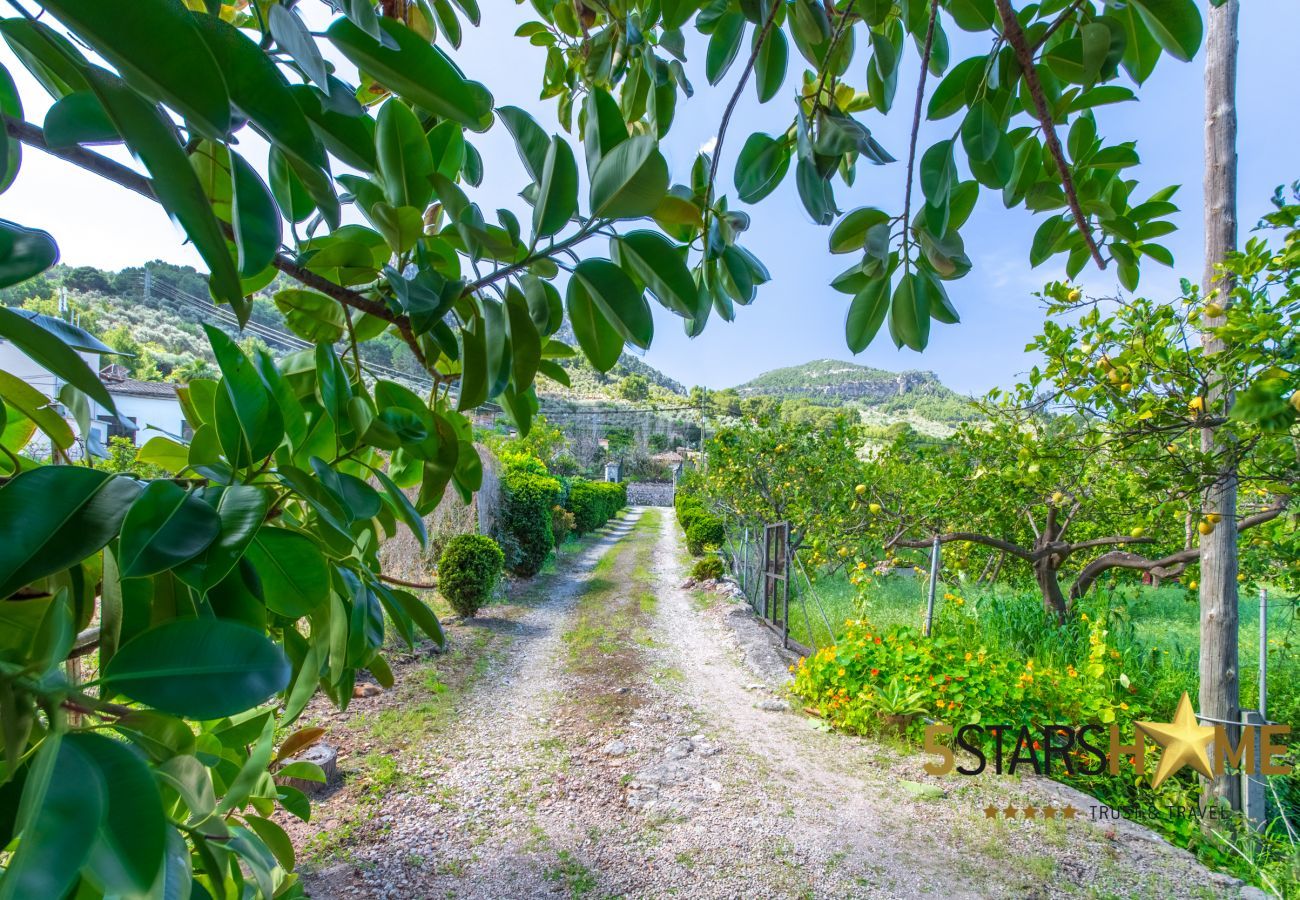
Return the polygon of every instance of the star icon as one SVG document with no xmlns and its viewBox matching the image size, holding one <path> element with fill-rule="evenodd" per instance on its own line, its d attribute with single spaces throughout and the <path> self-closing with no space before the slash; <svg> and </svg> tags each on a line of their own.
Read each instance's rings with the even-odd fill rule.
<svg viewBox="0 0 1300 900">
<path fill-rule="evenodd" d="M 1024 818 L 1029 819 L 1035 818 L 1038 812 L 1037 808 L 1033 806 L 1027 806 L 1023 808 Z"/>
<path fill-rule="evenodd" d="M 1041 811 L 1043 818 L 1055 818 L 1057 811 L 1056 807 L 1050 806 L 1044 806 Z"/>
<path fill-rule="evenodd" d="M 1137 722 L 1138 727 L 1164 748 L 1160 762 L 1152 782 L 1152 787 L 1157 788 L 1169 776 L 1188 766 L 1208 777 L 1213 777 L 1207 749 L 1215 734 L 1214 728 L 1200 725 L 1186 692 L 1184 691 L 1172 723 Z"/>
<path fill-rule="evenodd" d="M 1062 811 L 1063 818 L 1071 820 L 1075 819 L 1079 811 L 1079 810 L 1072 805 L 1067 805 Z"/>
<path fill-rule="evenodd" d="M 991 819 L 996 818 L 999 811 L 997 807 L 992 805 L 985 807 L 983 811 L 986 818 Z"/>
<path fill-rule="evenodd" d="M 1013 805 L 1010 805 L 1003 810 L 1005 818 L 1011 819 L 1015 818 L 1018 808 Z"/>
</svg>

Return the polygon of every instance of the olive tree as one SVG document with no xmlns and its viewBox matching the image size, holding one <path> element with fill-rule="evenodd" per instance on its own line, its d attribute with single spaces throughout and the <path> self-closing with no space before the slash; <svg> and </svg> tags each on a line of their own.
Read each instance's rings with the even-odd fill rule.
<svg viewBox="0 0 1300 900">
<path fill-rule="evenodd" d="M 377 546 L 399 525 L 414 529 L 449 488 L 469 498 L 482 476 L 466 412 L 492 400 L 525 433 L 537 410 L 536 377 L 568 380 L 558 361 L 581 353 L 601 372 L 613 368 L 625 346 L 648 347 L 655 327 L 649 297 L 695 333 L 753 300 L 768 271 L 740 242 L 750 223 L 717 178 L 733 113 L 746 90 L 766 103 L 783 94 L 794 108 L 774 115 L 775 135 L 751 134 L 735 159 L 736 198 L 749 205 L 770 194 L 792 166 L 803 207 L 831 231 L 830 250 L 858 256 L 834 287 L 854 296 L 847 313 L 849 347 L 861 350 L 888 317 L 897 344 L 924 348 L 931 320 L 957 321 L 946 286 L 970 269 L 959 232 L 982 188 L 1045 218 L 1030 248 L 1031 263 L 1066 253 L 1068 271 L 1115 262 L 1122 282 L 1135 284 L 1141 255 L 1166 263 L 1170 188 L 1145 196 L 1122 174 L 1139 160 L 1133 146 L 1100 137 L 1097 110 L 1130 99 L 1164 53 L 1186 61 L 1197 52 L 1203 26 L 1193 1 L 857 0 L 836 5 L 815 0 L 536 0 L 517 37 L 545 51 L 542 99 L 554 100 L 565 134 L 547 134 L 524 109 L 496 105 L 489 86 L 494 63 L 459 52 L 462 33 L 482 20 L 477 0 L 13 0 L 0 35 L 52 103 L 40 123 L 6 71 L 0 76 L 0 191 L 19 177 L 23 153 L 45 152 L 161 205 L 207 265 L 211 296 L 247 323 L 254 294 L 278 280 L 274 301 L 290 328 L 314 347 L 279 359 L 207 328 L 220 377 L 194 378 L 179 391 L 192 440 L 151 440 L 140 456 L 173 477 L 146 481 L 73 459 L 97 407 L 113 415 L 113 401 L 80 354 L 112 350 L 63 320 L 0 309 L 0 334 L 58 378 L 64 416 L 22 381 L 1 372 L 0 541 L 0 831 L 10 847 L 0 897 L 205 892 L 213 896 L 299 895 L 290 843 L 270 817 L 278 808 L 306 817 L 307 799 L 275 777 L 313 775 L 281 764 L 320 733 L 305 728 L 276 743 L 318 689 L 342 707 L 361 668 L 385 682 L 384 631 L 442 639 L 429 607 L 381 573 Z M 658 146 L 694 89 L 683 68 L 690 31 L 712 85 L 735 73 L 713 151 L 673 174 Z M 526 170 L 525 213 L 483 210 L 474 196 L 491 173 L 473 142 L 494 127 L 510 132 Z M 41 275 L 59 255 L 54 236 L 0 222 L 0 290 Z M 902 156 L 903 207 L 839 212 L 860 163 L 883 164 Z M 908 147 L 884 149 L 862 119 L 890 113 L 910 42 L 920 65 Z M 360 346 L 397 340 L 410 349 L 426 380 L 395 381 L 366 368 Z M 986 36 L 986 51 L 952 63 L 948 32 Z M 953 121 L 952 138 L 919 148 L 920 117 Z M 68 678 L 66 662 L 90 656 L 100 667 L 93 682 Z M 138 164 L 126 165 L 94 148 L 121 145 Z M 114 228 L 113 209 L 82 210 Z M 578 350 L 555 337 L 567 323 Z M 29 450 L 38 431 L 49 456 Z"/>
</svg>

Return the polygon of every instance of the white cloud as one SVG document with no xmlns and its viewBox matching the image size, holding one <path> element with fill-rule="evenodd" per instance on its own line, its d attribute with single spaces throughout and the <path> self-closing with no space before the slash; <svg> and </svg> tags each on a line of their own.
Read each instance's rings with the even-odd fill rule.
<svg viewBox="0 0 1300 900">
<path fill-rule="evenodd" d="M 699 153 L 706 154 L 711 154 L 716 149 L 717 143 L 717 136 L 712 136 L 700 146 Z"/>
</svg>

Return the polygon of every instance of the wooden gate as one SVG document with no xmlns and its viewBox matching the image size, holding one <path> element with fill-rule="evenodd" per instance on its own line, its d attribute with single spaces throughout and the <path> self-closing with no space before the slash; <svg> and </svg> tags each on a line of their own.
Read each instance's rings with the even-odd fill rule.
<svg viewBox="0 0 1300 900">
<path fill-rule="evenodd" d="M 812 651 L 789 637 L 789 620 L 791 583 L 789 575 L 789 524 L 783 522 L 764 526 L 763 549 L 763 560 L 760 615 L 763 622 L 781 636 L 783 646 L 805 656 L 810 655 Z"/>
</svg>

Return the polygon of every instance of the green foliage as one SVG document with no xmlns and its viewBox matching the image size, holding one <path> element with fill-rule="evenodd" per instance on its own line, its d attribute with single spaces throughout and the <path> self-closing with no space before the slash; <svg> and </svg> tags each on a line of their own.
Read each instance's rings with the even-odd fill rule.
<svg viewBox="0 0 1300 900">
<path fill-rule="evenodd" d="M 690 577 L 698 581 L 720 580 L 725 574 L 725 567 L 721 558 L 716 555 L 708 555 L 697 560 L 693 565 L 690 571 Z"/>
<path fill-rule="evenodd" d="M 645 400 L 649 398 L 650 390 L 649 382 L 644 376 L 633 374 L 625 377 L 618 385 L 618 395 L 624 399 L 636 402 Z"/>
<path fill-rule="evenodd" d="M 711 549 L 715 549 L 721 546 L 725 538 L 725 528 L 721 519 L 707 512 L 702 512 L 689 517 L 689 523 L 685 530 L 686 545 L 689 552 L 695 556 L 702 556 Z"/>
<path fill-rule="evenodd" d="M 601 527 L 626 505 L 626 486 L 620 483 L 590 481 L 575 477 L 570 484 L 567 507 L 574 517 L 574 530 L 576 534 L 581 535 L 591 532 Z"/>
<path fill-rule="evenodd" d="M 107 449 L 107 457 L 97 463 L 97 467 L 104 471 L 116 474 L 128 474 L 141 478 L 157 478 L 165 476 L 166 470 L 160 466 L 141 461 L 134 441 L 131 437 L 117 436 L 109 439 Z"/>
<path fill-rule="evenodd" d="M 551 507 L 551 523 L 555 549 L 559 549 L 575 530 L 575 518 L 573 514 L 559 505 Z"/>
<path fill-rule="evenodd" d="M 6 624 L 0 678 L 6 758 L 0 781 L 21 809 L 4 894 L 59 897 L 79 882 L 90 892 L 133 896 L 173 882 L 212 895 L 300 895 L 287 839 L 270 818 L 279 808 L 306 817 L 308 803 L 269 775 L 276 733 L 296 718 L 318 688 L 344 707 L 358 669 L 387 672 L 381 653 L 388 624 L 410 645 L 418 630 L 443 640 L 428 607 L 380 579 L 379 544 L 401 524 L 424 538 L 422 519 L 451 488 L 468 500 L 483 478 L 467 410 L 495 400 L 522 435 L 538 411 L 536 375 L 561 380 L 575 349 L 559 335 L 567 320 L 581 353 L 601 373 L 618 365 L 625 346 L 651 343 L 651 297 L 697 336 L 713 314 L 730 321 L 770 276 L 741 242 L 750 222 L 715 185 L 716 161 L 702 153 L 675 185 L 659 146 L 692 88 L 680 63 L 686 23 L 710 37 L 705 72 L 716 83 L 750 45 L 761 99 L 774 96 L 795 47 L 811 66 L 805 90 L 744 173 L 741 196 L 753 202 L 794 168 L 801 198 L 815 220 L 829 225 L 839 213 L 831 181 L 853 182 L 858 163 L 890 159 L 856 115 L 890 107 L 905 35 L 926 42 L 926 65 L 938 75 L 949 68 L 944 21 L 930 21 L 924 4 L 846 4 L 832 23 L 814 3 L 760 26 L 736 10 L 640 1 L 628 10 L 541 3 L 519 34 L 548 54 L 541 87 L 566 135 L 549 135 L 524 111 L 496 104 L 458 44 L 463 21 L 478 22 L 478 4 L 438 5 L 436 33 L 419 9 L 399 20 L 368 0 L 312 6 L 329 24 L 309 31 L 294 4 L 38 1 L 36 14 L 0 19 L 0 32 L 30 76 L 19 98 L 6 71 L 1 105 L 11 118 L 0 191 L 21 176 L 21 143 L 67 149 L 97 176 L 152 196 L 183 231 L 210 274 L 171 272 L 187 292 L 223 303 L 242 327 L 276 313 L 260 291 L 279 293 L 286 325 L 312 345 L 276 361 L 250 336 L 240 340 L 199 316 L 192 354 L 131 331 L 140 378 L 175 374 L 200 358 L 216 368 L 179 391 L 193 440 L 162 439 L 146 456 L 177 479 L 150 483 L 74 465 L 42 466 L 22 453 L 37 428 L 66 456 L 69 426 L 5 396 L 0 522 L 15 539 L 0 548 L 0 595 Z M 1007 36 L 943 76 L 928 107 L 936 119 L 962 113 L 961 144 L 942 142 L 923 154 L 918 175 L 925 202 L 862 231 L 863 215 L 834 231 L 834 248 L 862 254 L 834 286 L 850 295 L 891 296 L 890 331 L 901 345 L 924 346 L 930 319 L 957 320 L 942 284 L 969 269 L 959 231 L 983 186 L 1028 209 L 1053 211 L 1032 243 L 1031 262 L 1065 252 L 1071 274 L 1088 259 L 1084 228 L 1097 230 L 1125 285 L 1137 283 L 1137 251 L 1158 260 L 1169 254 L 1139 234 L 1166 225 L 1170 191 L 1141 204 L 1121 170 L 1137 161 L 1136 151 L 1098 138 L 1094 108 L 1115 100 L 1121 64 L 1134 84 L 1144 82 L 1162 51 L 1188 60 L 1200 42 L 1200 14 L 1182 0 L 1102 24 L 1090 3 L 1059 11 L 1026 3 L 1002 28 L 1055 31 L 1047 47 L 1020 67 L 1045 85 L 1050 120 L 1069 134 L 1070 166 L 1091 218 L 1063 214 L 1062 173 L 1044 159 L 1035 123 L 1024 115 Z M 90 335 L 60 320 L 32 318 L 0 306 L 0 334 L 67 385 L 59 400 L 72 411 L 114 403 L 77 351 Z M 42 231 L 0 222 L 0 287 L 10 300 L 49 296 L 58 243 Z M 99 615 L 102 690 L 89 696 L 63 674 L 73 639 Z M 529 179 L 506 192 L 471 141 L 495 128 L 512 136 Z M 577 483 L 568 498 L 578 532 L 597 527 L 625 503 L 622 486 Z M 864 91 L 843 82 L 856 47 L 873 47 Z M 502 565 L 492 542 L 477 545 L 475 591 Z M 476 200 L 520 191 L 531 214 L 484 210 Z M 104 142 L 140 161 L 138 177 L 94 155 Z M 365 361 L 399 366 L 420 390 L 364 370 Z M 71 284 L 91 293 L 123 286 L 73 269 Z M 22 120 L 22 110 L 49 106 L 48 132 Z M 1106 51 L 1079 55 L 1084 35 L 1101 35 Z M 247 128 L 270 150 L 246 160 Z M 872 337 L 854 314 L 853 347 Z M 599 242 L 610 256 L 569 258 Z M 570 268 L 565 299 L 553 281 Z M 88 211 L 114 227 L 113 209 Z"/>
<path fill-rule="evenodd" d="M 552 510 L 561 496 L 561 486 L 559 481 L 545 473 L 544 466 L 539 473 L 535 467 L 528 467 L 512 461 L 507 463 L 503 469 L 501 481 L 502 501 L 497 527 L 501 533 L 503 547 L 508 543 L 512 550 L 507 559 L 507 568 L 516 575 L 530 577 L 539 571 L 557 542 L 554 536 Z"/>
<path fill-rule="evenodd" d="M 505 559 L 502 551 L 495 541 L 483 535 L 462 534 L 452 538 L 444 550 L 438 564 L 438 588 L 457 614 L 463 617 L 473 617 L 489 599 L 501 575 Z"/>
</svg>

